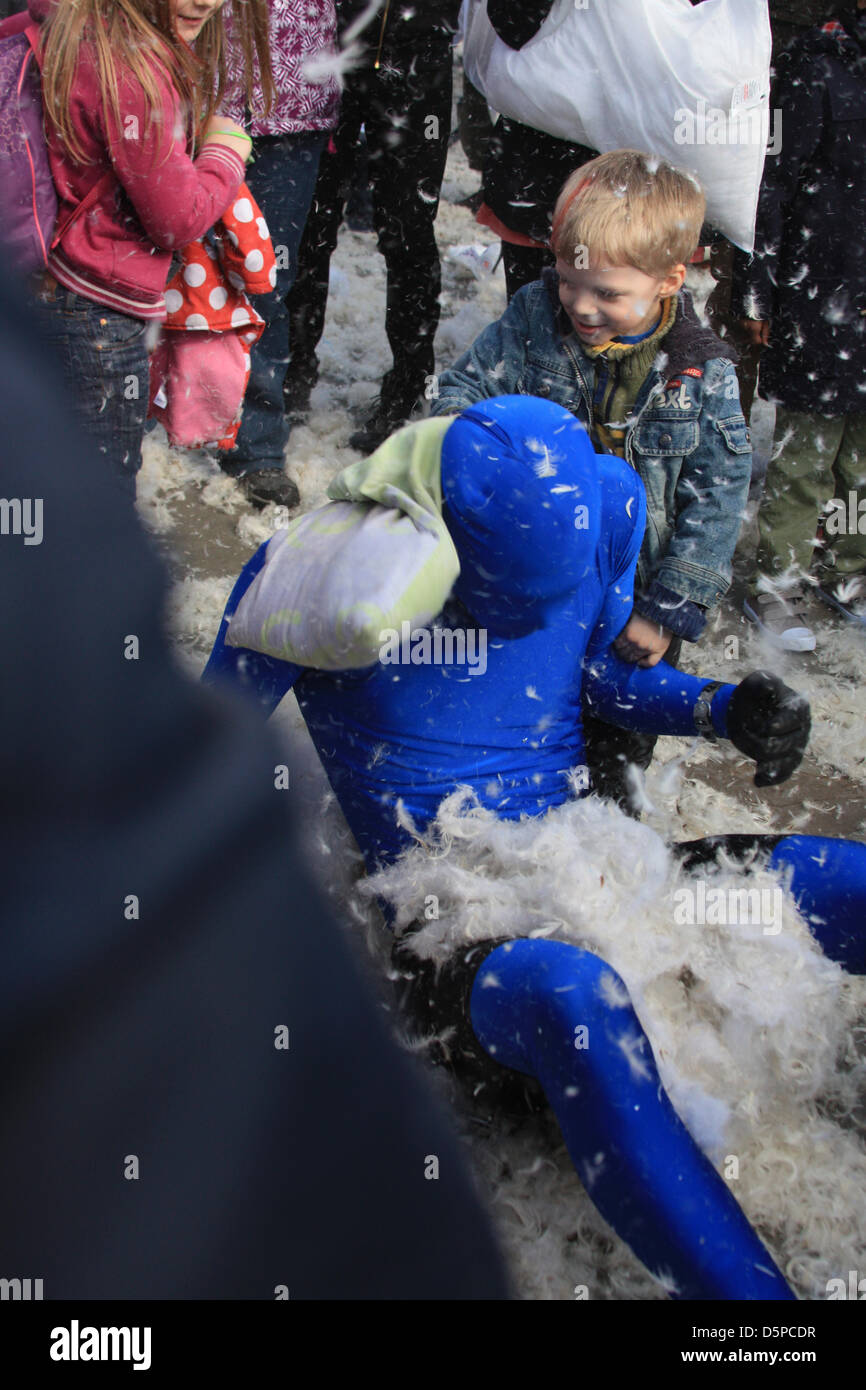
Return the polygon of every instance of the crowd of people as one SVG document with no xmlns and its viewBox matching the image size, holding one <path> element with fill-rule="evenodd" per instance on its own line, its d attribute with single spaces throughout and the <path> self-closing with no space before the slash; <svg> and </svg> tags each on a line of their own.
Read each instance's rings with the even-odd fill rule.
<svg viewBox="0 0 866 1390">
<path fill-rule="evenodd" d="M 586 764 L 592 790 L 638 816 L 632 767 L 647 769 L 660 733 L 728 738 L 757 764 L 757 785 L 774 786 L 796 771 L 809 738 L 809 708 L 775 676 L 759 673 L 735 686 L 677 671 L 682 643 L 696 643 L 728 589 L 753 475 L 748 410 L 755 389 L 776 407 L 776 442 L 758 515 L 760 541 L 743 610 L 778 649 L 814 650 L 820 610 L 866 628 L 866 433 L 866 180 L 862 157 L 866 96 L 866 0 L 769 5 L 775 42 L 772 104 L 784 113 L 782 145 L 766 159 L 752 256 L 729 246 L 706 222 L 706 200 L 694 177 L 645 149 L 595 151 L 503 117 L 488 129 L 476 102 L 481 180 L 477 221 L 502 241 L 508 306 L 443 372 L 428 403 L 442 283 L 434 227 L 451 134 L 453 51 L 461 20 L 458 0 L 368 4 L 355 0 L 28 0 L 0 26 L 0 45 L 26 39 L 36 60 L 56 218 L 20 287 L 104 477 L 108 523 L 129 529 L 147 422 L 178 394 L 201 391 L 222 427 L 200 440 L 253 506 L 300 504 L 290 470 L 290 426 L 309 409 L 328 298 L 329 269 L 363 141 L 374 228 L 387 275 L 385 329 L 393 361 L 351 445 L 366 461 L 343 498 L 408 498 L 407 513 L 426 508 L 459 562 L 459 577 L 438 607 L 455 627 L 480 627 L 498 637 L 488 680 L 456 689 L 435 664 L 395 686 L 387 669 L 346 676 L 226 643 L 232 615 L 265 558 L 241 578 L 210 661 L 207 679 L 259 685 L 270 708 L 292 687 L 370 870 L 398 855 L 408 840 L 396 806 L 423 827 L 448 791 L 465 784 L 502 819 L 542 815 L 574 794 L 566 769 Z M 628 1195 L 629 1141 L 599 1207 L 652 1269 L 674 1269 L 685 1297 L 791 1297 L 787 1283 L 682 1128 L 658 1082 L 657 1132 L 712 1214 L 691 1235 L 667 1216 L 665 1183 Z M 862 847 L 826 842 L 844 887 L 826 889 L 821 943 L 834 960 L 863 971 L 849 925 L 866 900 Z M 508 1056 L 508 1028 L 472 986 L 486 954 L 454 988 L 459 1027 L 470 1023 L 488 1058 Z M 488 0 L 488 16 L 501 42 L 518 51 L 539 33 L 554 0 Z M 154 379 L 155 332 L 168 315 L 168 337 L 200 338 L 210 353 Z M 504 1289 L 481 1219 L 461 1289 L 464 1296 Z M 159 670 L 165 701 L 187 701 L 191 749 L 207 763 L 206 711 Z M 707 248 L 717 285 L 707 324 L 697 313 L 685 279 Z M 813 900 L 807 849 L 788 840 L 763 847 L 791 870 L 802 902 Z M 562 1128 L 576 1151 L 589 1153 L 606 1118 L 571 1107 Z M 546 714 L 545 736 L 528 750 L 527 671 Z M 538 1077 L 549 1095 L 571 1083 L 516 1051 L 509 1066 Z M 596 959 L 581 952 L 562 968 L 577 989 L 592 992 Z M 191 1235 L 190 1287 L 209 1297 L 217 1288 Z M 101 1297 L 109 1282 L 69 1259 L 63 1278 Z M 404 946 L 397 961 L 418 995 L 434 989 Z M 127 1283 L 138 1294 L 166 1253 L 156 1247 Z M 119 790 L 98 765 L 88 772 L 95 803 Z M 184 895 L 169 874 L 165 912 L 173 923 Z M 246 834 L 269 820 L 251 793 Z M 435 1261 L 419 1295 L 438 1296 L 441 1268 Z M 453 1211 L 473 1210 L 458 1169 Z M 227 726 L 221 736 L 241 761 L 245 738 Z M 99 1203 L 74 1182 L 60 1202 Z M 142 557 L 139 601 L 156 582 Z M 150 742 L 167 750 L 173 735 L 154 727 Z M 251 733 L 250 758 L 273 756 Z M 164 787 L 167 817 L 183 789 Z M 327 1276 L 316 1265 L 311 1290 L 326 1288 Z"/>
<path fill-rule="evenodd" d="M 434 226 L 451 130 L 453 48 L 461 20 L 459 0 L 374 6 L 355 0 L 259 0 L 237 7 L 228 2 L 103 5 L 34 0 L 5 23 L 4 32 L 19 32 L 28 19 L 39 27 L 47 147 L 59 208 L 53 238 L 31 280 L 34 301 L 65 365 L 81 415 L 114 472 L 132 492 L 153 395 L 152 331 L 166 312 L 164 290 L 192 240 L 214 247 L 226 234 L 219 219 L 239 196 L 249 196 L 277 251 L 270 293 L 256 293 L 247 375 L 230 425 L 201 440 L 255 506 L 299 504 L 287 457 L 291 423 L 308 411 L 326 309 L 330 261 L 360 151 L 364 152 L 373 223 L 387 275 L 385 327 L 393 362 L 351 446 L 367 455 L 425 405 L 425 384 L 432 380 L 441 280 Z M 811 650 L 816 598 L 857 619 L 866 566 L 858 509 L 862 498 L 863 406 L 862 354 L 864 275 L 861 239 L 848 236 L 845 219 L 862 217 L 863 6 L 860 0 L 769 5 L 774 41 L 774 105 L 784 114 L 784 139 L 767 158 L 752 257 L 738 252 L 709 226 L 688 232 L 692 245 L 677 253 L 677 265 L 709 256 L 718 283 L 708 307 L 719 358 L 735 365 L 746 423 L 762 353 L 761 394 L 777 406 L 776 448 L 759 517 L 760 545 L 746 611 L 780 647 Z M 483 169 L 477 220 L 501 239 L 508 299 L 554 270 L 553 216 L 560 190 L 597 152 L 502 116 L 493 126 L 476 99 L 475 160 Z M 612 407 L 624 420 L 640 413 L 635 357 L 650 361 L 674 324 L 664 318 L 640 349 L 628 343 L 630 389 L 611 385 L 627 369 L 616 331 L 613 351 L 574 332 L 603 408 L 580 408 L 576 391 L 562 401 L 594 428 L 599 448 L 631 450 L 627 431 L 613 441 L 604 422 Z M 520 6 L 489 0 L 487 14 L 502 43 L 517 51 L 532 41 L 551 12 L 552 0 Z M 678 640 L 695 640 L 702 616 L 691 608 L 664 623 L 652 610 L 672 659 Z M 748 440 L 731 445 L 729 514 L 749 463 Z M 686 476 L 707 461 L 704 443 L 679 466 L 666 448 L 663 468 Z M 669 489 L 663 505 L 671 535 L 682 535 L 685 511 Z M 719 576 L 725 575 L 737 530 L 730 525 L 716 557 Z M 691 596 L 706 613 L 727 585 L 723 576 L 711 592 Z M 660 550 L 640 582 L 663 583 Z M 165 389 L 204 391 L 180 376 Z M 152 55 L 143 60 L 137 41 L 146 33 Z M 688 297 L 681 284 L 675 288 L 683 314 Z M 237 332 L 234 315 L 219 331 Z"/>
</svg>

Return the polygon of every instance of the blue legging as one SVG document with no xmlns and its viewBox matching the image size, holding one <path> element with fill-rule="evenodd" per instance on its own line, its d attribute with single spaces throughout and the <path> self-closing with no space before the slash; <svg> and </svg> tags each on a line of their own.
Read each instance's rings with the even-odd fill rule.
<svg viewBox="0 0 866 1390">
<path fill-rule="evenodd" d="M 521 939 L 499 945 L 476 971 L 468 1010 L 475 1036 L 496 1062 L 538 1079 L 559 1122 L 574 1165 L 601 1214 L 654 1274 L 675 1285 L 676 1297 L 687 1299 L 789 1300 L 794 1296 L 728 1189 L 687 1132 L 663 1089 L 649 1043 L 630 1004 L 623 982 L 602 959 L 567 943 Z M 772 867 L 793 869 L 791 889 L 810 925 L 826 954 L 854 973 L 866 972 L 866 845 L 803 835 L 767 839 L 762 859 Z M 761 848 L 761 837 L 724 837 L 682 848 L 704 859 L 722 843 L 729 849 Z"/>
</svg>

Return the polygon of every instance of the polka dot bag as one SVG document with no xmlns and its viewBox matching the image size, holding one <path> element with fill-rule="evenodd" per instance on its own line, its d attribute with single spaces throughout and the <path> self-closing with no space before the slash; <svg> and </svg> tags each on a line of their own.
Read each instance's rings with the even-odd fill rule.
<svg viewBox="0 0 866 1390">
<path fill-rule="evenodd" d="M 236 198 L 208 237 L 191 243 L 180 251 L 182 263 L 170 280 L 164 293 L 167 313 L 160 340 L 151 358 L 151 413 L 162 422 L 172 443 L 191 448 L 215 443 L 221 450 L 234 448 L 250 371 L 250 349 L 266 326 L 246 296 L 273 292 L 276 282 L 276 259 L 265 220 L 245 184 L 241 186 Z"/>
</svg>

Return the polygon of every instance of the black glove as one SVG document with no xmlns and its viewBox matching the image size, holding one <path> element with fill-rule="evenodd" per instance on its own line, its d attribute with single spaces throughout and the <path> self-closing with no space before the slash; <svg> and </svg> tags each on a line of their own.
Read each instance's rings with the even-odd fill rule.
<svg viewBox="0 0 866 1390">
<path fill-rule="evenodd" d="M 754 779 L 757 787 L 776 785 L 786 781 L 800 764 L 809 739 L 811 720 L 809 704 L 805 698 L 785 685 L 778 676 L 766 671 L 757 671 L 749 674 L 737 687 L 727 707 L 727 726 L 729 738 L 738 749 L 758 764 Z"/>
</svg>

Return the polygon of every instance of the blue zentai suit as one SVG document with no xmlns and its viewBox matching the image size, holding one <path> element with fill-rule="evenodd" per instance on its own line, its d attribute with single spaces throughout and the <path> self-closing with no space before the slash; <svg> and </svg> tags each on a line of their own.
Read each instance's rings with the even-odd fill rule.
<svg viewBox="0 0 866 1390">
<path fill-rule="evenodd" d="M 576 794 L 568 771 L 582 766 L 581 698 L 607 721 L 656 733 L 692 735 L 694 702 L 708 682 L 661 664 L 646 670 L 621 662 L 610 648 L 631 614 L 634 571 L 645 525 L 645 503 L 639 477 L 621 459 L 595 456 L 585 430 L 566 410 L 534 397 L 500 397 L 470 407 L 443 436 L 441 455 L 443 514 L 460 559 L 460 573 L 437 629 L 473 629 L 475 664 L 437 659 L 434 645 L 427 664 L 378 664 L 361 671 L 331 673 L 301 668 L 224 643 L 228 620 L 263 562 L 262 550 L 245 566 L 231 597 L 204 678 L 248 686 L 271 711 L 292 686 L 334 792 L 370 868 L 392 861 L 411 840 L 397 822 L 398 801 L 419 828 L 431 822 L 443 797 L 461 783 L 503 818 L 540 815 Z M 568 943 L 523 939 L 496 944 L 474 971 L 462 995 L 474 1036 L 499 1064 L 538 1078 L 557 1116 L 577 1171 L 604 1217 L 677 1296 L 687 1298 L 787 1299 L 794 1296 L 718 1174 L 687 1133 L 661 1086 L 651 1049 L 621 983 L 603 960 Z M 846 885 L 836 913 L 827 911 L 827 876 L 820 883 L 828 953 L 852 966 L 863 937 L 851 924 L 866 908 L 866 847 L 827 840 Z M 797 836 L 770 842 L 771 863 L 794 864 L 794 892 L 816 893 L 813 858 Z M 722 686 L 712 702 L 716 733 L 726 735 L 725 713 L 735 686 Z M 570 1046 L 576 1025 L 588 1026 L 594 1043 L 584 1052 Z M 642 1065 L 634 1067 L 621 1043 L 625 1034 L 638 1039 Z"/>
</svg>

